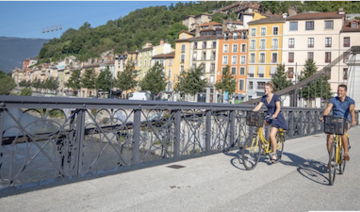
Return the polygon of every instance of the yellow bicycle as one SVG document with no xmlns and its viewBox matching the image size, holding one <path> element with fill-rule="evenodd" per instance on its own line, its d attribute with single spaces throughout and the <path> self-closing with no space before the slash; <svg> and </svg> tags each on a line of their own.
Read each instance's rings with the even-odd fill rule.
<svg viewBox="0 0 360 212">
<path fill-rule="evenodd" d="M 324 116 L 324 132 L 328 134 L 332 134 L 333 135 L 333 139 L 331 143 L 328 166 L 329 172 L 329 184 L 333 186 L 334 180 L 335 182 L 336 171 L 339 166 L 339 174 L 343 174 L 345 170 L 346 162 L 344 159 L 344 150 L 341 137 L 349 127 L 349 122 L 346 118 L 337 116 Z M 350 148 L 349 136 L 350 135 L 346 134 L 348 138 L 348 147 Z"/>
<path fill-rule="evenodd" d="M 253 135 L 249 137 L 242 147 L 242 160 L 244 165 L 247 170 L 251 170 L 254 169 L 258 162 L 262 151 L 265 156 L 268 155 L 271 161 L 272 160 L 270 152 L 271 153 L 273 152 L 272 147 L 270 141 L 266 140 L 263 134 L 264 114 L 261 112 L 247 111 L 246 124 L 250 126 L 256 126 L 257 128 Z M 280 161 L 283 153 L 285 138 L 285 130 L 280 127 L 276 135 L 277 144 L 276 149 L 276 158 L 275 163 Z"/>
</svg>

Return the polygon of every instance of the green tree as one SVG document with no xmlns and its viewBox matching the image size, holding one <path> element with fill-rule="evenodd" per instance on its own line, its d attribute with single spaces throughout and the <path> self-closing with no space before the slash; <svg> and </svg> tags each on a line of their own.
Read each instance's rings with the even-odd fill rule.
<svg viewBox="0 0 360 212">
<path fill-rule="evenodd" d="M 107 66 L 105 70 L 101 72 L 96 80 L 96 85 L 97 89 L 100 89 L 105 92 L 109 92 L 111 88 L 112 78 L 112 74 L 109 69 L 109 66 Z"/>
<path fill-rule="evenodd" d="M 175 85 L 175 91 L 185 94 L 189 94 L 193 96 L 195 96 L 198 92 L 202 92 L 204 90 L 207 83 L 207 79 L 203 77 L 203 65 L 199 65 L 201 66 L 194 67 L 189 70 L 182 73 L 181 73 L 179 78 Z"/>
<path fill-rule="evenodd" d="M 117 78 L 115 81 L 115 87 L 117 87 L 126 92 L 136 87 L 137 83 L 138 83 L 136 79 L 138 71 L 136 70 L 135 69 L 135 64 L 132 62 L 128 62 L 125 67 L 124 71 L 122 72 L 118 72 L 117 77 Z"/>
<path fill-rule="evenodd" d="M 35 88 L 38 93 L 40 91 L 38 90 L 42 88 L 42 83 L 40 79 L 36 77 L 33 81 L 31 85 L 31 86 Z"/>
<path fill-rule="evenodd" d="M 85 69 L 85 71 L 81 79 L 81 87 L 84 88 L 91 89 L 95 89 L 96 87 L 96 81 L 97 75 L 94 69 Z"/>
<path fill-rule="evenodd" d="M 320 97 L 324 99 L 329 99 L 332 97 L 331 88 L 326 75 L 322 75 L 321 77 L 309 83 L 305 86 L 304 86 L 298 91 L 298 95 L 304 99 L 306 100 L 318 98 Z M 315 63 L 313 60 L 309 59 L 305 61 L 305 66 L 302 71 L 303 75 L 302 77 L 301 75 L 300 81 L 301 81 L 311 76 L 316 73 L 318 68 L 317 68 Z"/>
<path fill-rule="evenodd" d="M 292 84 L 291 80 L 288 80 L 286 75 L 285 68 L 285 64 L 279 64 L 278 63 L 276 72 L 272 77 L 272 81 L 274 84 L 274 86 L 273 91 L 275 92 L 286 88 L 292 85 Z"/>
<path fill-rule="evenodd" d="M 165 74 L 163 65 L 157 62 L 156 62 L 154 66 L 152 66 L 146 74 L 144 78 L 140 81 L 139 85 L 143 91 L 150 91 L 152 95 L 159 93 L 165 90 L 167 83 L 167 79 Z"/>
<path fill-rule="evenodd" d="M 23 96 L 32 96 L 32 89 L 28 87 L 27 87 L 23 89 L 22 88 L 20 95 Z"/>
<path fill-rule="evenodd" d="M 81 88 L 81 79 L 80 74 L 81 76 L 81 70 L 77 69 L 75 70 L 73 70 L 69 79 L 65 84 L 65 86 L 74 90 L 75 92 L 73 93 L 77 93 Z"/>
<path fill-rule="evenodd" d="M 4 75 L 0 77 L 0 95 L 9 95 L 12 89 L 13 90 L 16 86 L 16 85 L 13 78 L 6 75 Z"/>
<path fill-rule="evenodd" d="M 221 80 L 215 84 L 216 89 L 218 90 L 222 89 L 224 91 L 228 91 L 230 95 L 234 93 L 236 88 L 236 80 L 230 72 L 230 67 L 228 64 L 225 69 L 224 69 L 222 73 Z"/>
</svg>

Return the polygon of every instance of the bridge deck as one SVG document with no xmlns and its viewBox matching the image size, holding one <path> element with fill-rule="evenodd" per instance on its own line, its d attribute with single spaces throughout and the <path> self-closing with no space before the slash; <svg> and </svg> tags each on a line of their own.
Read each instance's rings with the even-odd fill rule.
<svg viewBox="0 0 360 212">
<path fill-rule="evenodd" d="M 325 146 L 325 134 L 294 139 L 286 141 L 283 162 L 273 165 L 269 163 L 268 159 L 262 160 L 253 171 L 246 171 L 237 158 L 237 151 L 233 151 L 226 154 L 217 154 L 139 170 L 104 177 L 0 198 L 0 207 L 2 212 L 13 211 L 67 211 L 167 211 L 228 211 L 299 211 L 322 210 L 358 210 L 360 206 L 360 184 L 357 179 L 360 174 L 360 159 L 359 148 L 360 127 L 358 126 L 349 131 L 351 138 L 350 162 L 347 163 L 345 175 L 337 175 L 334 186 L 328 186 L 328 176 L 326 165 L 328 158 Z M 185 167 L 177 169 L 167 167 L 171 165 L 180 165 Z"/>
</svg>

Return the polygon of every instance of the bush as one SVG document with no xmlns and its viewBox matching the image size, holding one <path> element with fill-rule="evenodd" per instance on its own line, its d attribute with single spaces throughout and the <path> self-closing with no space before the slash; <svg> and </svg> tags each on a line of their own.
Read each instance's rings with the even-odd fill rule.
<svg viewBox="0 0 360 212">
<path fill-rule="evenodd" d="M 22 88 L 20 95 L 23 96 L 32 96 L 32 89 L 28 87 L 23 89 Z"/>
</svg>

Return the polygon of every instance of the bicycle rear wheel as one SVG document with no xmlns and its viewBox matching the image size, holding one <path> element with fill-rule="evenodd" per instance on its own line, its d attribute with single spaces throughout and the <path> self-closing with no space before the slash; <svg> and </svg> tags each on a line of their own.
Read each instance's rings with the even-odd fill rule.
<svg viewBox="0 0 360 212">
<path fill-rule="evenodd" d="M 329 171 L 329 184 L 332 186 L 335 180 L 337 164 L 336 163 L 336 149 L 335 142 L 332 142 L 329 157 L 328 167 Z"/>
<path fill-rule="evenodd" d="M 276 136 L 277 144 L 276 149 L 276 153 L 277 159 L 273 162 L 276 163 L 281 160 L 282 154 L 283 154 L 284 144 L 285 138 L 282 136 L 278 134 Z M 272 152 L 272 148 L 270 151 Z M 271 161 L 271 158 L 270 159 Z"/>
<path fill-rule="evenodd" d="M 244 165 L 247 170 L 251 170 L 255 168 L 259 160 L 261 153 L 261 145 L 260 138 L 258 134 L 257 133 L 255 137 L 250 137 L 244 144 L 242 151 L 242 160 Z"/>
</svg>

